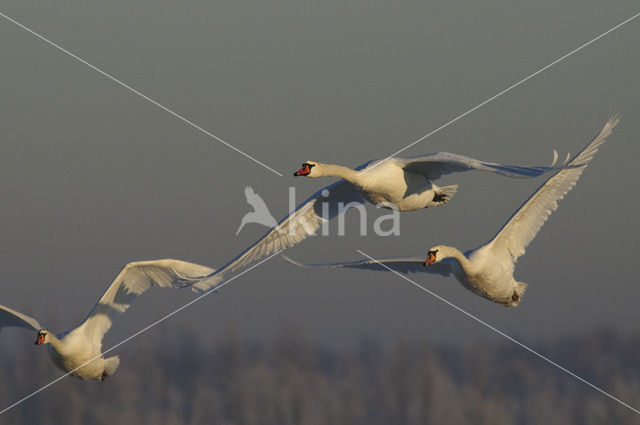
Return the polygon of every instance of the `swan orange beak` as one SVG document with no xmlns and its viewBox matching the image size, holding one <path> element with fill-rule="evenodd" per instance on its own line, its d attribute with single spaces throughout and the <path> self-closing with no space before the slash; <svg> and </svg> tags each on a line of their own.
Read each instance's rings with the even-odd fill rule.
<svg viewBox="0 0 640 425">
<path fill-rule="evenodd" d="M 435 253 L 431 252 L 429 252 L 426 260 L 424 264 L 425 267 L 429 265 L 434 264 L 436 261 L 436 257 Z"/>
<path fill-rule="evenodd" d="M 35 345 L 42 345 L 40 344 L 44 343 L 45 338 L 44 334 L 39 334 L 35 343 Z"/>
<path fill-rule="evenodd" d="M 293 175 L 296 176 L 304 176 L 308 175 L 311 171 L 311 169 L 309 165 L 305 163 L 305 164 L 302 165 L 301 169 L 294 173 Z"/>
</svg>

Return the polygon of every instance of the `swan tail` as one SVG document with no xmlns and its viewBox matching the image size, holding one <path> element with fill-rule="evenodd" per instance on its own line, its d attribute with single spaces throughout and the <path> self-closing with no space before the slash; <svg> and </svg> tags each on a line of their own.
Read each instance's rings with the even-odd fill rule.
<svg viewBox="0 0 640 425">
<path fill-rule="evenodd" d="M 120 363 L 120 359 L 119 356 L 113 356 L 115 357 L 111 357 L 104 360 L 104 369 L 103 374 L 101 380 L 103 380 L 114 373 L 117 369 Z"/>
<path fill-rule="evenodd" d="M 518 306 L 523 296 L 526 291 L 528 285 L 527 284 L 522 282 L 518 282 L 515 287 L 514 289 L 514 293 L 512 297 L 512 302 L 508 305 L 514 307 Z"/>
<path fill-rule="evenodd" d="M 433 186 L 434 193 L 434 197 L 432 201 L 432 205 L 439 206 L 448 203 L 457 191 L 459 185 L 449 185 L 451 186 L 437 187 Z"/>
</svg>

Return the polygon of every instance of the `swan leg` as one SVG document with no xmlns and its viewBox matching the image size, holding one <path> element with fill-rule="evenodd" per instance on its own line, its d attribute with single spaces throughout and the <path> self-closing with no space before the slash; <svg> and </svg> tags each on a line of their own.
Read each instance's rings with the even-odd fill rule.
<svg viewBox="0 0 640 425">
<path fill-rule="evenodd" d="M 447 196 L 443 194 L 436 193 L 433 198 L 433 202 L 437 203 L 441 203 L 447 199 Z"/>
<path fill-rule="evenodd" d="M 445 204 L 450 201 L 456 192 L 459 185 L 451 185 L 442 187 L 433 186 L 434 196 L 431 203 L 435 205 L 441 205 Z"/>
<path fill-rule="evenodd" d="M 520 301 L 520 296 L 515 290 L 512 296 L 512 302 L 517 303 Z"/>
</svg>

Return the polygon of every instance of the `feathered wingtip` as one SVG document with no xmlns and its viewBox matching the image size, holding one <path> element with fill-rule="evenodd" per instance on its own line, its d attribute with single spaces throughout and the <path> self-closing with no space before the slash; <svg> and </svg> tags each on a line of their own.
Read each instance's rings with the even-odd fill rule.
<svg viewBox="0 0 640 425">
<path fill-rule="evenodd" d="M 598 135 L 595 139 L 601 139 L 601 142 L 594 145 L 591 147 L 593 148 L 597 147 L 604 143 L 604 139 L 610 135 L 613 129 L 619 122 L 621 118 L 621 114 L 619 112 L 615 112 L 610 115 L 607 121 Z M 570 152 L 567 152 L 566 157 L 562 163 L 558 164 L 558 152 L 553 148 L 553 159 L 551 165 L 550 163 L 549 169 L 561 169 L 566 167 L 572 158 Z"/>
<path fill-rule="evenodd" d="M 297 267 L 304 268 L 311 268 L 309 265 L 296 261 L 289 257 L 283 254 L 281 254 L 280 257 L 286 262 Z"/>
<path fill-rule="evenodd" d="M 559 156 L 557 150 L 553 149 L 553 158 L 552 162 L 549 167 L 550 169 L 557 168 L 561 168 L 565 166 L 568 162 L 570 159 L 570 152 L 567 152 L 567 154 L 565 158 L 560 165 L 556 166 L 557 161 Z"/>
<path fill-rule="evenodd" d="M 613 112 L 610 116 L 605 124 L 603 129 L 600 133 L 605 133 L 606 130 L 606 134 L 604 137 L 608 136 L 611 132 L 612 129 L 619 123 L 621 118 L 621 114 L 618 112 Z"/>
<path fill-rule="evenodd" d="M 612 112 L 607 122 L 607 125 L 609 125 L 612 127 L 618 124 L 622 116 L 620 112 L 616 111 L 614 112 Z"/>
<path fill-rule="evenodd" d="M 600 132 L 596 138 L 603 139 L 607 137 L 611 134 L 612 130 L 619 122 L 621 118 L 621 114 L 618 112 L 613 112 L 608 119 L 603 128 Z"/>
<path fill-rule="evenodd" d="M 560 164 L 556 165 L 558 157 L 558 153 L 554 148 L 553 153 L 553 159 L 552 163 L 549 167 L 549 169 L 561 170 L 571 168 L 579 168 L 588 163 L 601 145 L 605 142 L 607 137 L 611 134 L 613 129 L 619 122 L 621 117 L 620 113 L 616 112 L 611 114 L 604 126 L 595 138 L 581 151 L 572 158 L 569 151 L 564 161 Z"/>
<path fill-rule="evenodd" d="M 613 128 L 620 122 L 620 115 L 617 113 L 612 114 L 599 133 L 590 143 L 569 162 L 570 165 L 582 166 L 588 163 L 593 157 L 598 150 L 600 146 L 604 144 L 608 136 L 611 135 Z"/>
</svg>

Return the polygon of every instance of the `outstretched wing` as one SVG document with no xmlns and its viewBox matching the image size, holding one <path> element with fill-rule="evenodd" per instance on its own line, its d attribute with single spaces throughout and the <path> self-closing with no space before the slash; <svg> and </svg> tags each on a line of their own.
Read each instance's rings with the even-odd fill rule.
<svg viewBox="0 0 640 425">
<path fill-rule="evenodd" d="M 551 166 L 542 166 L 530 167 L 506 165 L 481 161 L 473 158 L 461 155 L 444 152 L 435 153 L 409 158 L 396 158 L 395 160 L 404 170 L 422 174 L 431 181 L 439 179 L 443 175 L 458 172 L 477 170 L 495 173 L 514 178 L 525 178 L 536 177 L 544 173 L 555 169 L 554 167 L 557 156 L 557 152 L 554 151 L 554 160 Z"/>
<path fill-rule="evenodd" d="M 96 345 L 101 346 L 101 342 L 104 335 L 109 329 L 119 313 L 126 311 L 135 300 L 139 296 L 151 287 L 164 287 L 181 288 L 198 281 L 198 278 L 209 275 L 215 270 L 205 266 L 178 260 L 168 259 L 134 262 L 126 264 L 80 326 L 86 334 Z"/>
<path fill-rule="evenodd" d="M 0 332 L 3 327 L 20 327 L 25 329 L 39 331 L 42 327 L 36 319 L 14 310 L 6 306 L 0 305 Z"/>
<path fill-rule="evenodd" d="M 423 273 L 438 274 L 444 276 L 448 276 L 451 272 L 449 265 L 443 262 L 430 265 L 428 267 L 424 267 L 425 257 L 392 257 L 376 259 L 375 260 L 367 259 L 355 261 L 318 264 L 308 264 L 300 263 L 284 255 L 280 256 L 289 263 L 298 267 L 309 268 L 350 268 L 377 271 L 394 271 L 405 274 L 416 273 Z"/>
<path fill-rule="evenodd" d="M 21 328 L 38 331 L 43 328 L 38 321 L 32 317 L 28 316 L 8 307 L 6 307 L 0 304 L 0 331 L 2 331 L 2 328 L 6 328 L 10 327 Z"/>
<path fill-rule="evenodd" d="M 365 200 L 357 189 L 351 183 L 341 180 L 316 192 L 299 206 L 289 215 L 279 222 L 277 226 L 268 231 L 265 235 L 235 258 L 215 272 L 214 275 L 220 277 L 225 273 L 237 269 L 261 258 L 292 246 L 300 242 L 316 232 L 324 221 L 328 221 L 344 212 L 344 207 L 350 203 L 363 204 Z M 203 290 L 209 289 L 205 280 L 193 286 L 194 289 Z M 211 283 L 218 283 L 220 280 L 211 279 Z"/>
<path fill-rule="evenodd" d="M 488 244 L 494 252 L 509 255 L 513 261 L 525 253 L 526 248 L 545 222 L 551 213 L 557 209 L 558 203 L 574 186 L 589 163 L 619 121 L 619 117 L 613 116 L 608 121 L 600 132 L 586 147 L 567 163 L 567 168 L 561 170 L 548 179 L 511 217 L 504 226 Z"/>
</svg>

